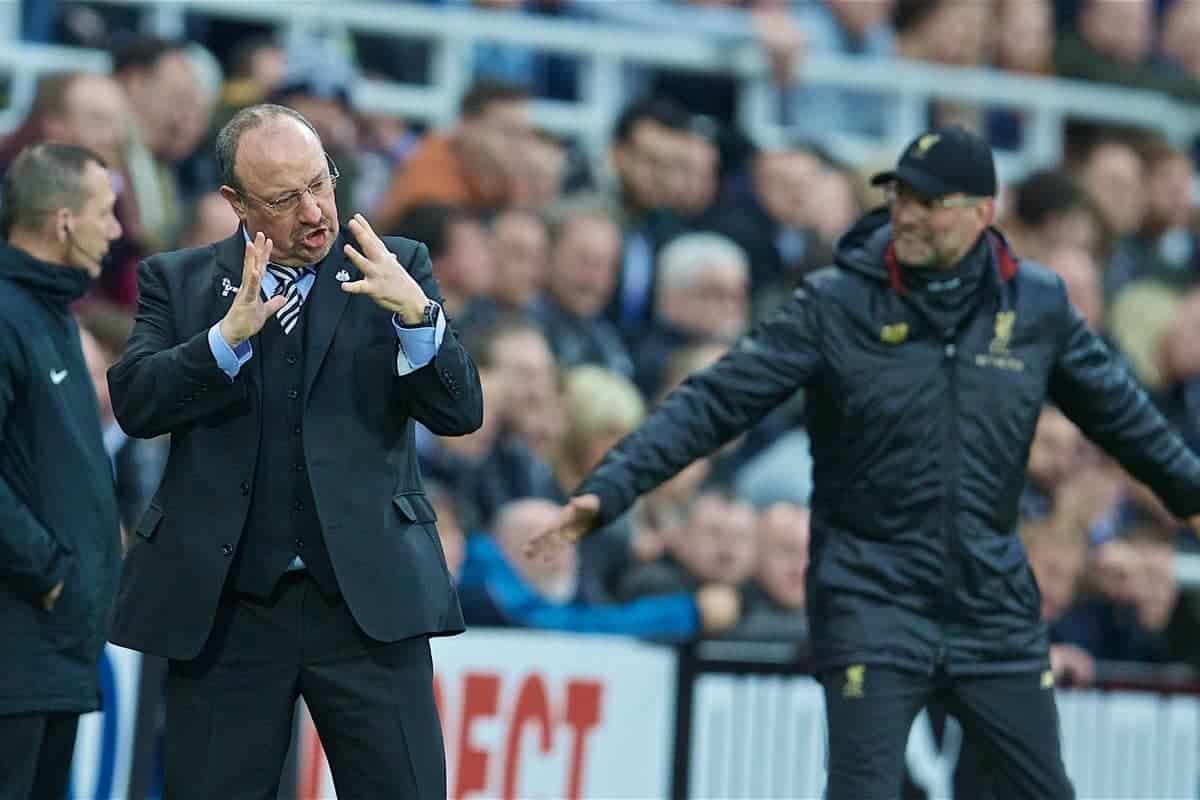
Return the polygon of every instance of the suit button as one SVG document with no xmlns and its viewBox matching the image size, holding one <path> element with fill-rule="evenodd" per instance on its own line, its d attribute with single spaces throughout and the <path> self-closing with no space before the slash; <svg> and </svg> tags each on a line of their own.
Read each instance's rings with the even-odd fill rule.
<svg viewBox="0 0 1200 800">
<path fill-rule="evenodd" d="M 227 558 L 233 554 L 234 547 L 230 544 L 227 543 L 222 545 L 222 552 Z"/>
<path fill-rule="evenodd" d="M 298 390 L 294 389 L 293 390 L 289 390 L 288 394 L 288 398 L 294 400 L 298 398 L 299 394 Z"/>
<path fill-rule="evenodd" d="M 304 505 L 302 501 L 297 501 L 294 505 L 294 511 L 304 511 Z"/>
<path fill-rule="evenodd" d="M 302 463 L 297 463 L 295 466 L 295 470 L 297 473 L 301 473 L 305 471 L 305 465 Z"/>
<path fill-rule="evenodd" d="M 295 435 L 299 435 L 303 432 L 302 431 L 301 425 L 298 424 L 294 426 L 293 431 Z"/>
<path fill-rule="evenodd" d="M 241 492 L 243 496 L 249 495 L 250 491 L 250 485 L 248 481 L 243 481 L 240 485 Z"/>
<path fill-rule="evenodd" d="M 290 365 L 295 365 L 298 361 L 297 356 L 293 355 L 288 355 L 286 358 L 286 363 Z"/>
</svg>

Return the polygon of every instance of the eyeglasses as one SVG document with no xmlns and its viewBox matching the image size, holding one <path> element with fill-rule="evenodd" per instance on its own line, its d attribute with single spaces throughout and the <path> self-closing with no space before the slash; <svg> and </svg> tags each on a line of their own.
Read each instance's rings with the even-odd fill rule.
<svg viewBox="0 0 1200 800">
<path fill-rule="evenodd" d="M 237 190 L 239 195 L 246 199 L 253 200 L 258 203 L 273 215 L 280 216 L 290 215 L 297 210 L 306 194 L 311 194 L 314 198 L 325 197 L 336 188 L 339 176 L 339 172 L 336 165 L 330 156 L 326 153 L 327 169 L 327 174 L 313 181 L 304 190 L 290 192 L 269 201 L 255 196 L 243 190 Z"/>
<path fill-rule="evenodd" d="M 907 203 L 911 202 L 926 210 L 936 210 L 969 207 L 974 205 L 981 199 L 974 196 L 959 194 L 953 194 L 936 197 L 930 197 L 896 182 L 885 185 L 884 189 L 885 199 L 888 206 L 892 207 L 902 202 Z"/>
</svg>

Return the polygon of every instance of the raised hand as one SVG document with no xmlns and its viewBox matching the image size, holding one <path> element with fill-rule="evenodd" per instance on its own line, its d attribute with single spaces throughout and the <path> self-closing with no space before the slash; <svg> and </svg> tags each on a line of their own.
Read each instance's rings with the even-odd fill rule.
<svg viewBox="0 0 1200 800">
<path fill-rule="evenodd" d="M 272 241 L 259 231 L 252 242 L 246 244 L 241 285 L 229 310 L 220 323 L 219 329 L 222 336 L 231 347 L 235 347 L 259 332 L 270 317 L 276 314 L 286 301 L 286 296 L 280 295 L 263 301 L 260 295 L 260 288 L 272 248 Z"/>
<path fill-rule="evenodd" d="M 586 494 L 571 498 L 569 502 L 561 508 L 558 518 L 550 528 L 534 531 L 524 548 L 525 557 L 531 559 L 541 558 L 548 560 L 561 548 L 578 540 L 594 526 L 600 510 L 600 500 L 596 494 Z"/>
<path fill-rule="evenodd" d="M 382 307 L 398 315 L 404 324 L 413 325 L 421 322 L 428 299 L 421 287 L 378 236 L 361 214 L 356 214 L 349 222 L 347 227 L 361 248 L 361 252 L 350 244 L 344 245 L 344 253 L 363 275 L 362 279 L 341 284 L 343 291 L 354 294 L 366 294 Z"/>
</svg>

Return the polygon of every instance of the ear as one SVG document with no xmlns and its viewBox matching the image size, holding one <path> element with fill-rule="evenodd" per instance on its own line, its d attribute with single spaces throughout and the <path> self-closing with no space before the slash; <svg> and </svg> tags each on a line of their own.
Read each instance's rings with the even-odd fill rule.
<svg viewBox="0 0 1200 800">
<path fill-rule="evenodd" d="M 222 185 L 219 189 L 219 193 L 230 205 L 240 220 L 245 224 L 246 216 L 246 212 L 245 203 L 241 195 L 234 189 L 227 185 Z"/>
<path fill-rule="evenodd" d="M 65 244 L 68 240 L 72 232 L 74 221 L 72 212 L 66 208 L 60 208 L 54 212 L 51 218 L 52 232 L 55 240 Z"/>
<path fill-rule="evenodd" d="M 988 197 L 982 199 L 976 206 L 980 224 L 984 227 L 990 226 L 995 222 L 996 208 L 996 200 L 992 197 Z"/>
</svg>

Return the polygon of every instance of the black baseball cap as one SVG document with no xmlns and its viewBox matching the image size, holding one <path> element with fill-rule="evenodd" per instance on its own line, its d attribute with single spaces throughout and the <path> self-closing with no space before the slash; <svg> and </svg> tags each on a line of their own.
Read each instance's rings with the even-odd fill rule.
<svg viewBox="0 0 1200 800">
<path fill-rule="evenodd" d="M 980 197 L 994 196 L 998 188 L 992 150 L 984 139 L 960 126 L 947 126 L 926 132 L 911 142 L 904 151 L 895 170 L 879 173 L 871 178 L 872 185 L 880 185 L 898 181 L 927 196 L 936 197 L 957 193 Z"/>
</svg>

